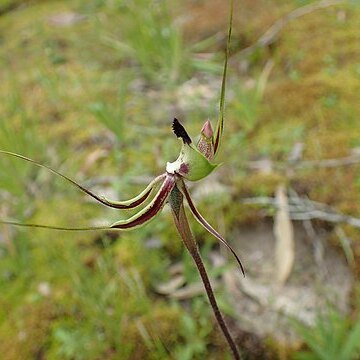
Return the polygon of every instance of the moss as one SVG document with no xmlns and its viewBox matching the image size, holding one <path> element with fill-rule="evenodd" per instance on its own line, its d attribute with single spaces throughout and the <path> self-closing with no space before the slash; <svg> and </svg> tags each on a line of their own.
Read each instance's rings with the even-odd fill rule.
<svg viewBox="0 0 360 360">
<path fill-rule="evenodd" d="M 234 20 L 233 35 L 236 40 L 233 41 L 234 47 L 238 48 L 239 46 L 244 47 L 252 44 L 281 16 L 287 13 L 291 8 L 291 4 L 289 7 L 289 2 L 280 0 L 272 1 L 261 0 L 257 1 L 245 0 L 240 3 L 234 2 Z M 184 1 L 185 4 L 183 12 L 192 15 L 184 22 L 183 31 L 184 29 L 186 39 L 192 41 L 207 38 L 219 32 L 223 32 L 227 28 L 228 16 L 228 4 L 220 0 L 209 0 L 205 2 Z"/>
<path fill-rule="evenodd" d="M 64 226 L 69 227 L 93 226 L 97 216 L 103 215 L 101 209 L 93 203 L 85 202 L 83 195 L 74 189 L 66 192 L 62 191 L 62 187 L 71 186 L 62 182 L 61 185 L 54 180 L 55 184 L 51 184 L 47 189 L 43 189 L 46 199 L 42 199 L 35 202 L 36 212 L 26 221 L 33 223 Z M 95 232 L 70 232 L 65 235 L 73 240 L 86 238 L 90 239 L 96 236 Z M 48 230 L 34 230 L 38 233 L 36 237 L 39 242 L 46 240 L 50 234 Z M 51 237 L 54 239 L 63 239 L 65 232 L 58 232 L 51 231 Z M 48 192 L 54 195 L 49 199 Z M 56 189 L 59 185 L 60 189 Z"/>
<path fill-rule="evenodd" d="M 172 349 L 180 342 L 178 326 L 180 322 L 180 318 L 182 313 L 179 308 L 165 306 L 161 304 L 154 304 L 151 312 L 128 322 L 124 330 L 124 343 L 133 344 L 133 349 L 131 353 L 130 358 L 135 360 L 139 359 L 152 359 L 154 360 L 166 355 L 166 349 Z"/>
<path fill-rule="evenodd" d="M 147 243 L 151 238 L 147 237 L 146 229 L 143 236 L 140 232 L 140 234 L 135 231 L 127 233 L 122 233 L 114 249 L 115 253 L 115 260 L 121 268 L 127 269 L 126 271 L 138 273 L 146 288 L 153 282 L 161 281 L 166 275 L 165 267 L 168 262 L 163 258 L 163 254 L 155 248 L 147 248 Z"/>
<path fill-rule="evenodd" d="M 237 181 L 236 186 L 238 190 L 237 191 L 242 197 L 249 196 L 272 196 L 275 191 L 277 186 L 287 181 L 285 177 L 278 173 L 262 174 L 264 173 L 255 173 L 238 180 Z"/>
<path fill-rule="evenodd" d="M 277 60 L 272 76 L 273 80 L 269 84 L 265 95 L 266 111 L 262 116 L 269 122 L 283 122 L 295 117 L 303 122 L 308 130 L 320 127 L 333 131 L 334 136 L 341 129 L 352 137 L 357 135 L 350 133 L 354 128 L 354 115 L 360 113 L 360 107 L 354 96 L 358 81 L 355 73 L 356 59 L 360 52 L 357 42 L 359 35 L 358 18 L 352 13 L 360 10 L 353 8 L 346 11 L 346 20 L 342 23 L 336 19 L 337 13 L 335 9 L 330 8 L 296 20 L 289 24 L 281 35 L 281 40 L 277 43 L 275 55 Z M 292 75 L 295 71 L 299 76 L 298 80 L 291 80 Z M 307 132 L 307 138 L 312 138 L 319 135 Z M 347 115 L 353 114 L 350 119 L 343 117 Z M 324 31 L 327 35 L 325 40 L 323 36 Z"/>
<path fill-rule="evenodd" d="M 25 304 L 10 314 L 6 321 L 0 325 L 0 349 L 1 353 L 6 354 L 6 359 L 11 360 L 26 359 L 30 359 L 42 357 L 46 350 L 52 320 L 56 313 L 54 306 L 51 302 L 47 300 L 32 302 Z"/>
</svg>

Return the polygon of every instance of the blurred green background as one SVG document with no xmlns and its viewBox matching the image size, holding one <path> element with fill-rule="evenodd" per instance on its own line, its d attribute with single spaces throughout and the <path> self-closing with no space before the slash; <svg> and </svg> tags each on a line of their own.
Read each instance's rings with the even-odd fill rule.
<svg viewBox="0 0 360 360">
<path fill-rule="evenodd" d="M 178 156 L 179 143 L 170 131 L 173 117 L 180 119 L 195 138 L 207 117 L 216 123 L 228 17 L 228 2 L 223 0 L 148 0 L 34 1 L 0 0 L 0 149 L 20 153 L 55 168 L 99 193 L 115 199 L 130 198 Z M 236 248 L 243 260 L 250 279 L 255 279 L 262 264 L 256 256 L 263 246 L 243 252 L 260 228 L 271 238 L 274 208 L 245 204 L 242 199 L 272 199 L 278 185 L 283 184 L 298 196 L 327 204 L 341 214 L 360 218 L 360 177 L 358 157 L 360 146 L 360 3 L 356 1 L 332 2 L 322 0 L 323 9 L 305 7 L 318 2 L 302 0 L 235 0 L 234 23 L 229 75 L 225 135 L 219 161 L 225 163 L 210 179 L 193 185 L 191 190 L 202 213 Z M 165 208 L 161 217 L 142 229 L 123 233 L 90 232 L 74 233 L 0 226 L 0 357 L 6 360 L 40 359 L 231 359 L 227 346 L 216 325 L 205 295 L 197 289 L 199 278 L 175 231 L 169 211 Z M 229 276 L 240 281 L 240 275 L 233 260 L 220 250 L 218 244 L 193 221 L 193 227 L 211 277 L 216 285 L 217 298 L 246 359 L 355 359 L 359 356 L 360 330 L 359 309 L 360 227 L 316 219 L 310 224 L 313 236 L 306 232 L 307 248 L 317 250 L 317 238 L 332 257 L 326 264 L 331 279 L 343 274 L 335 291 L 341 295 L 343 278 L 348 282 L 344 307 L 338 309 L 333 293 L 322 292 L 321 297 L 328 306 L 314 307 L 315 315 L 310 322 L 284 314 L 278 315 L 286 324 L 280 335 L 278 320 L 267 322 L 262 312 L 272 303 L 244 306 L 242 314 L 236 306 L 250 296 L 245 290 L 242 298 L 229 284 Z M 113 222 L 126 215 L 95 204 L 69 185 L 51 174 L 15 159 L 0 155 L 0 218 L 74 227 Z M 301 294 L 312 286 L 319 287 L 313 276 L 303 277 L 309 265 L 295 246 L 295 265 L 286 287 L 301 283 Z M 311 10 L 291 19 L 265 44 L 253 45 L 277 20 L 304 8 Z M 350 165 L 325 166 L 323 159 L 353 159 Z M 246 314 L 261 322 L 259 326 L 252 325 Z M 261 255 L 272 261 L 271 250 Z M 273 286 L 271 275 L 266 283 L 267 289 Z"/>
</svg>

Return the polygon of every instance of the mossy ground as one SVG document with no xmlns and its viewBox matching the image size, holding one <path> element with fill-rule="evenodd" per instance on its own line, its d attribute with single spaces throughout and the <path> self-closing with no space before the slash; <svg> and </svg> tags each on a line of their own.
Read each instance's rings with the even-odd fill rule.
<svg viewBox="0 0 360 360">
<path fill-rule="evenodd" d="M 154 62 L 151 55 L 156 49 L 148 38 L 147 47 L 138 53 L 131 47 L 138 43 L 136 31 L 131 32 L 131 12 L 122 1 L 40 1 L 18 2 L 9 0 L 0 6 L 0 99 L 0 149 L 15 151 L 44 162 L 81 181 L 91 179 L 100 192 L 110 191 L 113 196 L 126 197 L 136 192 L 148 179 L 164 171 L 166 161 L 175 159 L 178 152 L 178 141 L 170 134 L 170 121 L 175 115 L 184 121 L 190 133 L 196 134 L 207 117 L 216 119 L 224 36 L 216 37 L 196 54 L 198 42 L 219 32 L 225 34 L 227 23 L 227 8 L 224 1 L 186 2 L 169 11 L 180 27 L 174 30 L 167 25 L 166 31 L 184 31 L 184 41 L 164 41 L 163 49 L 165 56 L 179 58 L 179 63 Z M 223 359 L 228 347 L 217 336 L 217 327 L 209 327 L 211 316 L 204 299 L 186 302 L 190 307 L 154 294 L 155 284 L 168 278 L 169 263 L 181 260 L 184 250 L 174 229 L 169 212 L 164 211 L 163 217 L 141 230 L 125 234 L 76 233 L 0 228 L 0 351 L 10 359 L 167 359 Z M 214 226 L 228 229 L 228 233 L 241 224 L 251 226 L 262 220 L 258 209 L 235 202 L 245 196 L 271 196 L 279 183 L 285 183 L 314 200 L 324 202 L 349 215 L 360 217 L 360 180 L 359 165 L 326 169 L 299 169 L 290 175 L 285 171 L 275 170 L 269 174 L 250 172 L 247 166 L 248 161 L 264 157 L 283 164 L 296 142 L 304 142 L 304 160 L 317 160 L 347 156 L 360 144 L 360 84 L 360 10 L 359 6 L 343 5 L 318 11 L 288 23 L 270 49 L 261 49 L 247 59 L 236 53 L 252 43 L 280 16 L 305 3 L 304 1 L 259 1 L 236 3 L 234 35 L 224 147 L 220 157 L 227 162 L 218 170 L 218 180 L 226 185 L 227 195 L 200 201 L 199 206 Z M 42 171 L 11 161 L 0 159 L 1 216 L 36 222 L 76 226 L 116 220 L 120 214 L 96 206 L 61 181 Z M 270 57 L 274 63 L 262 97 L 257 98 L 253 87 Z M 352 240 L 357 265 L 360 257 L 360 232 L 352 228 L 344 228 Z M 194 228 L 201 243 L 211 240 L 196 224 Z M 140 15 L 147 11 L 143 1 L 136 0 Z M 82 15 L 69 20 L 68 14 Z M 150 64 L 143 70 L 142 61 Z M 358 264 L 353 271 L 360 272 Z"/>
</svg>

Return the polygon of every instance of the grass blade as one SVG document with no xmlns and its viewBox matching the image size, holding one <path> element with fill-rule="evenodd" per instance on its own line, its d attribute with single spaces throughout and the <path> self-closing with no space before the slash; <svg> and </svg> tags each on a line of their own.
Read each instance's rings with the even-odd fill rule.
<svg viewBox="0 0 360 360">
<path fill-rule="evenodd" d="M 233 0 L 230 0 L 230 11 L 229 24 L 227 40 L 225 55 L 225 61 L 223 71 L 221 87 L 220 102 L 220 112 L 218 120 L 215 131 L 214 155 L 215 157 L 219 150 L 223 133 L 224 123 L 225 104 L 226 86 L 227 72 L 230 47 L 232 30 L 233 16 Z"/>
</svg>

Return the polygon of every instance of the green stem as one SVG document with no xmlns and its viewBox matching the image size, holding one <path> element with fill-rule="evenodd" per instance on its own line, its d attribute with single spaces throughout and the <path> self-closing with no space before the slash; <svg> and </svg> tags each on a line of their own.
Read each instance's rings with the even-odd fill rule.
<svg viewBox="0 0 360 360">
<path fill-rule="evenodd" d="M 186 247 L 193 259 L 196 265 L 204 285 L 208 298 L 216 319 L 231 349 L 235 360 L 240 360 L 241 358 L 240 354 L 226 324 L 224 319 L 220 311 L 208 276 L 203 262 L 195 239 L 190 228 L 186 215 L 183 203 L 183 196 L 176 186 L 170 196 L 170 204 L 173 214 L 174 221 L 178 231 Z"/>
</svg>

